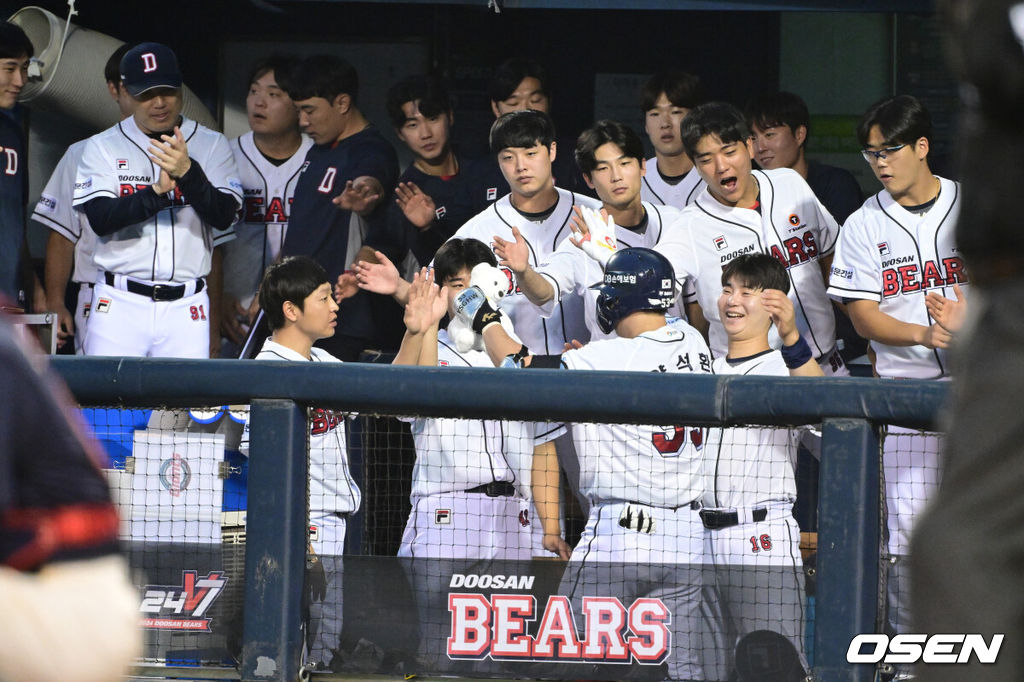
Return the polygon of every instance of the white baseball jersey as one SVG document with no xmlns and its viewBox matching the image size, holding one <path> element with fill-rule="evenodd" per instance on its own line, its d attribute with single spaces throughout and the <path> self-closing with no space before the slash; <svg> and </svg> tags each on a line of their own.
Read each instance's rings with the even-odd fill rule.
<svg viewBox="0 0 1024 682">
<path fill-rule="evenodd" d="M 752 172 L 760 187 L 760 210 L 727 207 L 716 200 L 707 189 L 700 192 L 696 200 L 683 210 L 678 220 L 666 232 L 656 249 L 672 262 L 677 277 L 688 276 L 689 302 L 697 301 L 709 323 L 710 347 L 717 357 L 725 357 L 728 346 L 727 336 L 719 318 L 717 302 L 722 289 L 721 276 L 723 266 L 739 255 L 760 252 L 774 256 L 786 267 L 791 283 L 789 298 L 794 304 L 797 327 L 817 359 L 830 352 L 835 347 L 835 325 L 832 308 L 819 262 L 833 251 L 839 230 L 837 223 L 817 199 L 804 179 L 790 168 Z M 770 342 L 774 348 L 782 345 L 776 331 L 772 326 Z"/>
<path fill-rule="evenodd" d="M 958 183 L 940 178 L 941 190 L 935 204 L 922 216 L 908 212 L 884 190 L 870 198 L 848 218 L 839 241 L 833 263 L 828 293 L 838 299 L 857 299 L 878 301 L 880 311 L 904 322 L 930 326 L 933 322 L 924 306 L 927 291 L 934 291 L 954 300 L 953 284 L 966 288 L 968 275 L 955 243 L 955 231 L 960 205 Z M 871 340 L 871 345 L 876 354 L 875 369 L 880 376 L 907 378 L 938 378 L 948 374 L 947 351 L 919 346 L 891 346 Z"/>
<path fill-rule="evenodd" d="M 240 299 L 257 291 L 264 269 L 278 258 L 285 238 L 296 183 L 308 150 L 313 144 L 312 139 L 303 134 L 300 146 L 289 159 L 278 165 L 271 162 L 256 147 L 251 131 L 229 142 L 244 192 L 244 202 L 239 222 L 235 225 L 236 239 L 225 246 L 224 275 L 225 290 Z"/>
<path fill-rule="evenodd" d="M 795 470 L 798 444 L 807 433 L 807 429 L 771 428 L 747 428 L 733 427 L 721 429 L 721 436 L 715 446 L 705 450 L 704 469 L 707 488 L 702 503 L 705 507 L 731 509 L 752 507 L 774 501 L 793 502 L 796 498 Z M 715 375 L 748 375 L 791 376 L 779 350 L 774 350 L 730 363 L 725 357 L 716 358 L 713 366 Z"/>
<path fill-rule="evenodd" d="M 92 230 L 84 213 L 74 210 L 72 204 L 76 173 L 87 140 L 82 140 L 71 145 L 59 161 L 42 192 L 32 215 L 31 219 L 56 232 L 75 245 L 72 280 L 81 283 L 95 283 L 98 271 L 93 262 L 93 249 L 97 237 Z"/>
<path fill-rule="evenodd" d="M 537 272 L 548 279 L 555 291 L 553 298 L 539 309 L 543 318 L 550 318 L 558 302 L 567 296 L 581 297 L 584 301 L 585 322 L 591 341 L 616 336 L 614 332 L 606 334 L 601 330 L 597 320 L 596 306 L 597 294 L 590 286 L 603 280 L 603 267 L 566 238 L 549 257 L 536 268 Z M 646 247 L 653 248 L 661 238 L 664 229 L 678 218 L 679 211 L 669 206 L 657 206 L 644 201 L 647 220 L 643 234 L 616 225 L 616 240 L 618 248 Z"/>
<path fill-rule="evenodd" d="M 186 282 L 209 274 L 213 247 L 234 238 L 233 228 L 215 230 L 206 225 L 177 188 L 171 206 L 161 210 L 146 221 L 98 238 L 94 258 L 97 268 L 142 280 L 158 282 Z M 78 206 L 98 197 L 116 198 L 134 193 L 158 181 L 160 169 L 148 156 L 151 139 L 140 130 L 132 116 L 88 139 L 77 170 L 73 205 Z M 233 196 L 241 208 L 243 190 L 228 142 L 224 136 L 184 117 L 179 127 L 187 143 L 189 156 L 199 163 L 210 183 L 216 188 Z"/>
<path fill-rule="evenodd" d="M 565 429 L 559 424 L 554 425 L 502 420 L 435 418 L 409 419 L 417 453 L 412 479 L 412 500 L 422 496 L 466 490 L 496 481 L 512 482 L 523 499 L 532 499 L 530 484 L 534 448 L 559 436 Z M 460 354 L 445 329 L 438 331 L 438 365 L 444 367 L 495 367 L 486 352 L 472 350 Z"/>
<path fill-rule="evenodd" d="M 675 184 L 671 184 L 665 180 L 658 170 L 657 157 L 646 160 L 646 172 L 644 176 L 641 191 L 643 200 L 654 204 L 674 207 L 680 209 L 693 202 L 706 185 L 694 167 Z"/>
<path fill-rule="evenodd" d="M 320 513 L 348 513 L 356 511 L 360 505 L 361 493 L 350 472 L 347 454 L 344 416 L 327 409 L 316 409 L 310 424 L 309 449 L 309 505 L 311 518 Z M 324 350 L 312 347 L 310 361 L 294 350 L 274 342 L 267 338 L 255 360 L 279 360 L 309 362 L 342 362 Z M 248 445 L 249 426 L 247 421 L 242 443 Z"/>
<path fill-rule="evenodd" d="M 699 499 L 704 490 L 700 460 L 707 433 L 706 429 L 681 425 L 661 426 L 580 423 L 573 425 L 572 431 L 580 468 L 580 492 L 594 504 L 616 501 L 632 502 L 659 507 L 674 508 Z M 569 369 L 712 374 L 712 359 L 706 343 L 697 331 L 680 321 L 631 339 L 614 338 L 593 342 L 581 348 L 564 352 L 561 362 Z"/>
<path fill-rule="evenodd" d="M 600 202 L 585 196 L 557 188 L 558 200 L 554 210 L 543 220 L 533 221 L 521 214 L 512 205 L 508 194 L 465 223 L 452 238 L 474 238 L 488 245 L 492 244 L 495 235 L 513 241 L 512 226 L 516 226 L 528 244 L 530 252 L 529 264 L 535 268 L 550 256 L 569 235 L 574 206 L 579 205 L 600 209 Z M 555 306 L 547 319 L 540 318 L 536 308 L 520 290 L 512 272 L 504 267 L 510 282 L 508 293 L 501 301 L 500 307 L 511 319 L 517 335 L 536 354 L 558 354 L 566 342 L 576 339 L 587 340 L 582 298 L 570 297 Z"/>
</svg>

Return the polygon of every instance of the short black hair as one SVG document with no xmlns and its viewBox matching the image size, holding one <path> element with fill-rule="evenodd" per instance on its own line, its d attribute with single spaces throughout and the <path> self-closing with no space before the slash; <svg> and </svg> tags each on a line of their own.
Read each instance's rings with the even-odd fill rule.
<svg viewBox="0 0 1024 682">
<path fill-rule="evenodd" d="M 34 56 L 34 47 L 25 32 L 20 26 L 8 21 L 0 21 L 0 59 L 16 59 Z"/>
<path fill-rule="evenodd" d="M 790 287 L 790 279 L 786 269 L 775 257 L 764 253 L 749 253 L 738 256 L 726 264 L 723 268 L 721 276 L 721 284 L 726 287 L 733 278 L 738 279 L 742 285 L 754 289 L 776 289 L 788 294 Z"/>
<path fill-rule="evenodd" d="M 451 112 L 452 108 L 448 92 L 442 84 L 439 79 L 426 75 L 414 75 L 406 78 L 393 85 L 388 91 L 386 101 L 387 112 L 394 128 L 401 129 L 407 120 L 402 106 L 410 102 L 419 101 L 418 108 L 424 117 L 431 118 Z"/>
<path fill-rule="evenodd" d="M 275 80 L 282 89 L 281 81 L 288 79 L 293 69 L 297 67 L 300 61 L 296 56 L 284 54 L 273 54 L 254 63 L 249 72 L 248 78 L 245 82 L 246 88 L 269 72 L 274 72 Z"/>
<path fill-rule="evenodd" d="M 589 176 L 596 166 L 595 151 L 604 144 L 611 143 L 619 147 L 625 156 L 635 158 L 641 162 L 644 158 L 644 149 L 642 140 L 633 129 L 617 121 L 609 120 L 601 120 L 581 134 L 577 141 L 575 152 L 575 159 L 581 171 Z"/>
<path fill-rule="evenodd" d="M 464 268 L 470 270 L 479 263 L 484 262 L 497 267 L 497 260 L 490 247 L 481 241 L 471 238 L 453 238 L 441 246 L 435 254 L 433 263 L 434 281 L 443 286 L 448 279 L 455 276 Z"/>
<path fill-rule="evenodd" d="M 316 55 L 303 58 L 297 62 L 283 80 L 275 73 L 279 85 L 295 101 L 306 100 L 315 97 L 320 97 L 332 102 L 340 93 L 349 95 L 354 106 L 357 101 L 359 85 L 358 75 L 354 67 L 343 58 L 332 55 Z"/>
<path fill-rule="evenodd" d="M 496 154 L 505 148 L 516 147 L 532 147 L 538 144 L 550 148 L 555 139 L 555 130 L 553 121 L 547 113 L 534 110 L 518 110 L 504 114 L 495 121 L 490 130 L 489 138 L 491 153 Z"/>
<path fill-rule="evenodd" d="M 655 107 L 661 94 L 665 93 L 666 97 L 673 106 L 693 109 L 704 102 L 704 96 L 699 77 L 681 70 L 671 70 L 654 73 L 643 86 L 641 93 L 641 109 L 646 112 Z"/>
<path fill-rule="evenodd" d="M 293 256 L 286 258 L 279 263 L 270 266 L 263 275 L 259 290 L 259 302 L 265 313 L 270 330 L 274 331 L 283 328 L 285 324 L 283 306 L 285 302 L 290 301 L 301 310 L 307 297 L 323 284 L 329 282 L 326 272 L 317 262 L 306 256 Z"/>
<path fill-rule="evenodd" d="M 900 95 L 883 99 L 870 106 L 862 117 L 857 127 L 857 136 L 861 147 L 867 147 L 871 129 L 878 125 L 885 145 L 904 144 L 911 144 L 923 137 L 931 141 L 933 132 L 931 115 L 925 106 L 915 97 L 908 95 Z"/>
<path fill-rule="evenodd" d="M 120 87 L 122 83 L 120 67 L 120 63 L 124 55 L 137 44 L 131 43 L 124 43 L 117 48 L 109 57 L 104 67 L 104 77 L 106 82 Z"/>
<path fill-rule="evenodd" d="M 745 112 L 748 124 L 752 127 L 756 126 L 762 130 L 778 126 L 787 126 L 794 134 L 801 125 L 810 132 L 810 117 L 808 108 L 804 100 L 797 95 L 789 92 L 763 93 L 753 98 L 748 102 Z"/>
<path fill-rule="evenodd" d="M 499 102 L 505 100 L 514 93 L 517 87 L 525 78 L 532 77 L 538 80 L 542 93 L 549 97 L 546 71 L 542 65 L 534 59 L 522 57 L 512 57 L 499 64 L 494 71 L 488 85 L 488 92 L 491 102 Z"/>
<path fill-rule="evenodd" d="M 696 148 L 702 138 L 711 135 L 716 137 L 724 144 L 745 142 L 752 136 L 743 113 L 734 105 L 723 102 L 710 102 L 694 108 L 683 120 L 681 126 L 681 136 L 686 154 L 693 160 L 696 153 Z"/>
</svg>

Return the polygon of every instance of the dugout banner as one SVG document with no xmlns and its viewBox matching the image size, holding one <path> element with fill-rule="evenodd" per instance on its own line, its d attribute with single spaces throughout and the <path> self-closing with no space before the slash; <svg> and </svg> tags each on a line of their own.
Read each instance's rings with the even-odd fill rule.
<svg viewBox="0 0 1024 682">
<path fill-rule="evenodd" d="M 549 679 L 657 680 L 668 679 L 735 679 L 737 667 L 755 680 L 774 673 L 802 676 L 805 626 L 802 570 L 792 566 L 700 566 L 606 563 L 585 567 L 584 563 L 541 559 L 530 561 L 480 561 L 351 556 L 344 558 L 344 623 L 331 669 L 339 673 L 360 673 L 515 677 Z M 749 599 L 747 613 L 737 602 Z"/>
</svg>

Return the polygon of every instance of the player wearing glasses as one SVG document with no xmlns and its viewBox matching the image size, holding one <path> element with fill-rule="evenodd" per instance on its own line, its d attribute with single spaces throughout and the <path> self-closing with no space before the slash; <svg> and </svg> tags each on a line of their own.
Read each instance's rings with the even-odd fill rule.
<svg viewBox="0 0 1024 682">
<path fill-rule="evenodd" d="M 960 206 L 960 185 L 932 174 L 927 160 L 933 133 L 929 111 L 915 98 L 903 95 L 876 102 L 863 116 L 857 131 L 863 154 L 884 189 L 867 200 L 843 225 L 833 263 L 828 294 L 847 303 L 847 309 L 858 333 L 869 341 L 875 352 L 875 373 L 886 378 L 942 379 L 950 374 L 946 350 L 962 321 L 966 308 L 967 271 L 955 242 L 955 229 Z M 898 634 L 909 631 L 907 571 L 902 565 L 907 556 L 914 518 L 934 494 L 939 483 L 939 438 L 890 426 L 882 448 L 887 504 L 889 568 L 889 622 Z"/>
</svg>

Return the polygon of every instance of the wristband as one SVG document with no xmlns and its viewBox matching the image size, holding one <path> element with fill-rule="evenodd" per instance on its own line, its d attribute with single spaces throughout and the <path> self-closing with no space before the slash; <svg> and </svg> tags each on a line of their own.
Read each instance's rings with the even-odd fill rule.
<svg viewBox="0 0 1024 682">
<path fill-rule="evenodd" d="M 794 344 L 790 346 L 782 345 L 781 352 L 784 361 L 788 369 L 796 369 L 807 363 L 813 356 L 810 348 L 806 341 L 800 336 Z"/>
</svg>

